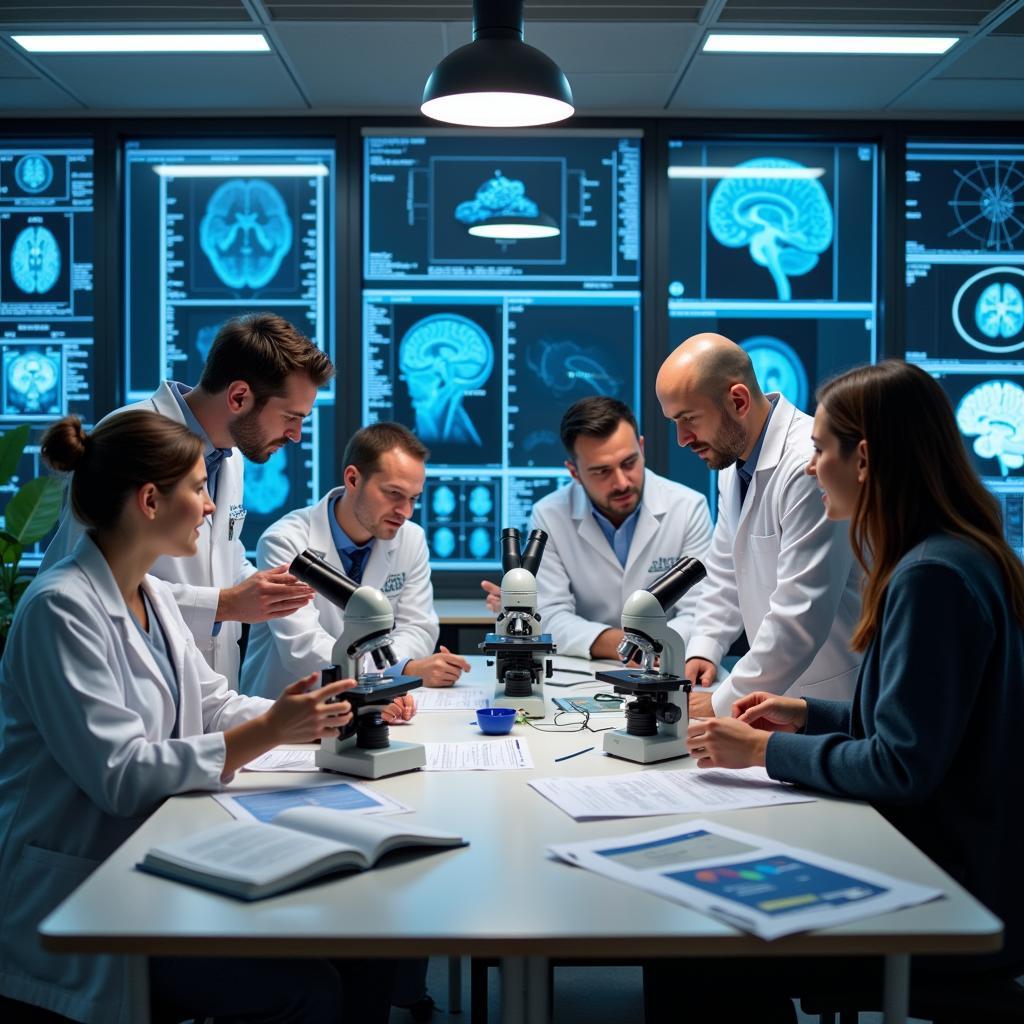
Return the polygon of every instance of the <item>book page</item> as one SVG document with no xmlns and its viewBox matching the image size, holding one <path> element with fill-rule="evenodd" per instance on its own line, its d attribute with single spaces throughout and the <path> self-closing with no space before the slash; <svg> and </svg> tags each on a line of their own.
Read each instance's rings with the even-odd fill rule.
<svg viewBox="0 0 1024 1024">
<path fill-rule="evenodd" d="M 271 822 L 283 811 L 292 807 L 319 806 L 355 814 L 391 814 L 409 811 L 409 806 L 355 781 L 335 782 L 331 781 L 307 786 L 286 786 L 274 789 L 212 794 L 214 800 L 221 804 L 233 817 L 243 820 Z"/>
</svg>

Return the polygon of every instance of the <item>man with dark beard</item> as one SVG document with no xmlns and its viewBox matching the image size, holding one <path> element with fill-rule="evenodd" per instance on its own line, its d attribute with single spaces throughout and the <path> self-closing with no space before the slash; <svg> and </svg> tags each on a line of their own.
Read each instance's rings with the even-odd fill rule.
<svg viewBox="0 0 1024 1024">
<path fill-rule="evenodd" d="M 199 384 L 194 389 L 174 381 L 164 381 L 150 398 L 109 414 L 135 409 L 152 410 L 185 425 L 203 440 L 208 492 L 216 507 L 200 531 L 197 553 L 190 557 L 161 557 L 149 571 L 173 585 L 175 599 L 201 653 L 214 670 L 226 676 L 232 689 L 238 688 L 240 624 L 286 617 L 312 599 L 313 591 L 279 566 L 258 572 L 247 559 L 240 535 L 244 519 L 242 459 L 234 458 L 236 448 L 249 461 L 263 464 L 282 446 L 300 441 L 303 420 L 313 409 L 317 391 L 334 373 L 330 358 L 282 317 L 261 312 L 230 320 L 220 328 L 209 352 Z M 62 524 L 47 550 L 40 571 L 45 571 L 73 550 L 83 528 L 66 507 Z"/>
<path fill-rule="evenodd" d="M 781 394 L 763 394 L 746 351 L 717 334 L 698 334 L 686 340 L 663 362 L 655 387 L 664 415 L 675 423 L 679 445 L 694 452 L 710 469 L 718 470 L 718 515 L 686 662 L 686 676 L 697 686 L 711 686 L 729 645 L 745 631 L 751 647 L 714 694 L 694 689 L 690 696 L 690 717 L 730 716 L 734 700 L 755 690 L 840 700 L 852 697 L 861 658 L 850 650 L 850 639 L 860 611 L 859 572 L 854 566 L 845 525 L 828 521 L 818 486 L 805 472 L 812 454 L 812 419 L 792 406 Z"/>
<path fill-rule="evenodd" d="M 621 401 L 605 396 L 593 396 L 574 403 L 562 417 L 560 431 L 572 483 L 542 498 L 533 509 L 530 525 L 550 535 L 537 577 L 538 607 L 545 630 L 551 633 L 561 654 L 594 658 L 615 658 L 623 633 L 620 627 L 622 604 L 633 591 L 647 587 L 683 555 L 703 559 L 712 535 L 707 500 L 696 491 L 665 479 L 645 468 L 643 444 L 633 413 Z M 670 626 L 686 640 L 690 635 L 699 587 L 694 589 L 669 610 Z M 497 611 L 501 588 L 485 580 L 488 606 Z"/>
</svg>

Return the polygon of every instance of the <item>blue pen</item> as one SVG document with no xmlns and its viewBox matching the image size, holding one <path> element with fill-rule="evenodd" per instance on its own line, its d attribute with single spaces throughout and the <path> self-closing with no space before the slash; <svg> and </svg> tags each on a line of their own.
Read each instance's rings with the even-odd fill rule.
<svg viewBox="0 0 1024 1024">
<path fill-rule="evenodd" d="M 595 748 L 592 746 L 554 759 L 555 762 L 559 762 L 567 760 L 591 751 Z"/>
</svg>

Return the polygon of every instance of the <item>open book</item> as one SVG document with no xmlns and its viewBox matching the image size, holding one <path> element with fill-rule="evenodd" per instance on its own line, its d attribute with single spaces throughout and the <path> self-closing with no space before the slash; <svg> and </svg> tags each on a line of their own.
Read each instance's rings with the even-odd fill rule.
<svg viewBox="0 0 1024 1024">
<path fill-rule="evenodd" d="M 385 818 L 362 816 L 319 807 L 294 807 L 279 813 L 271 823 L 234 821 L 152 848 L 137 867 L 148 872 L 221 892 L 249 901 L 276 894 L 321 876 L 344 870 L 362 870 L 373 866 L 381 856 L 395 849 L 412 846 L 449 847 L 468 845 L 461 836 L 408 824 L 399 825 Z"/>
</svg>

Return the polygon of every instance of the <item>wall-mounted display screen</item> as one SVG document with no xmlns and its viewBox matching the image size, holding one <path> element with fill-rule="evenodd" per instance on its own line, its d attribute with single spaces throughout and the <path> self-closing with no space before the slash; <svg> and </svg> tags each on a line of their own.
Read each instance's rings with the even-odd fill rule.
<svg viewBox="0 0 1024 1024">
<path fill-rule="evenodd" d="M 149 396 L 164 378 L 196 385 L 218 328 L 230 318 L 250 312 L 272 312 L 284 317 L 334 357 L 336 306 L 334 299 L 335 152 L 331 143 L 295 139 L 276 143 L 148 140 L 128 142 L 125 147 L 125 313 L 124 394 L 129 402 Z M 288 445 L 263 465 L 246 464 L 244 541 L 252 551 L 261 531 L 286 512 L 319 499 L 321 483 L 333 485 L 334 382 L 319 395 L 316 409 L 305 426 L 301 445 Z"/>
<path fill-rule="evenodd" d="M 953 142 L 911 140 L 906 149 L 905 210 L 906 356 L 936 376 L 950 397 L 968 452 L 985 482 L 1001 502 L 1008 541 L 1024 558 L 1024 309 L 1024 142 L 985 141 Z"/>
<path fill-rule="evenodd" d="M 517 133 L 515 137 L 463 132 L 395 133 L 366 130 L 364 140 L 363 423 L 393 419 L 410 426 L 431 450 L 427 484 L 416 515 L 425 529 L 435 570 L 498 568 L 498 536 L 504 525 L 525 529 L 533 503 L 569 481 L 558 431 L 563 411 L 577 399 L 596 394 L 618 397 L 639 414 L 641 325 L 640 268 L 640 134 L 618 132 Z M 546 216 L 558 231 L 549 238 L 526 240 L 480 238 L 470 229 L 503 217 L 536 221 Z"/>
<path fill-rule="evenodd" d="M 22 424 L 31 424 L 30 445 L 14 478 L 0 490 L 0 512 L 21 483 L 39 474 L 38 439 L 46 425 L 71 412 L 89 425 L 95 417 L 94 324 L 94 190 L 93 149 L 90 141 L 38 139 L 0 139 L 0 432 Z M 28 551 L 24 564 L 38 564 L 41 550 Z"/>
<path fill-rule="evenodd" d="M 873 144 L 757 140 L 741 142 L 678 138 L 669 141 L 669 279 L 667 296 L 670 350 L 694 334 L 708 331 L 723 334 L 749 350 L 762 389 L 780 392 L 802 410 L 813 413 L 815 388 L 823 379 L 877 357 L 877 276 L 878 170 L 877 149 Z M 713 494 L 713 486 L 700 460 L 677 447 L 673 428 L 669 475 Z"/>
</svg>

